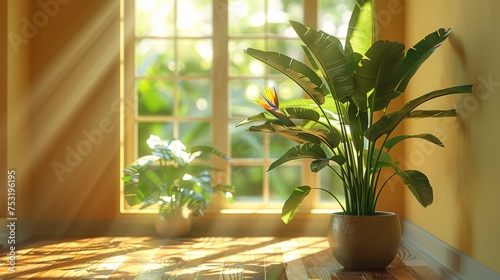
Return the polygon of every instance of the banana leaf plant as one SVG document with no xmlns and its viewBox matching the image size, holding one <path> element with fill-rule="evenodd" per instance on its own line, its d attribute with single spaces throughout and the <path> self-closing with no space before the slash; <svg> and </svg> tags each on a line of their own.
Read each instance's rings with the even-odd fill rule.
<svg viewBox="0 0 500 280">
<path fill-rule="evenodd" d="M 171 217 L 175 210 L 186 206 L 194 216 L 203 215 L 208 203 L 211 202 L 213 193 L 217 193 L 232 202 L 234 189 L 231 185 L 219 184 L 212 184 L 211 176 L 212 166 L 190 162 L 203 154 L 212 154 L 221 158 L 228 159 L 225 153 L 211 146 L 196 146 L 187 151 L 185 145 L 179 140 L 165 141 L 152 134 L 147 142 L 151 150 L 151 154 L 141 157 L 126 167 L 123 171 L 124 192 L 126 201 L 130 206 L 141 205 L 140 210 L 157 203 L 161 215 L 166 218 Z"/>
<path fill-rule="evenodd" d="M 472 85 L 455 86 L 426 93 L 408 102 L 398 110 L 389 112 L 387 108 L 392 101 L 402 95 L 411 79 L 423 63 L 450 36 L 450 29 L 441 28 L 429 34 L 415 45 L 407 49 L 403 43 L 377 39 L 376 25 L 372 3 L 368 0 L 357 0 L 349 24 L 345 48 L 339 39 L 322 31 L 315 30 L 292 20 L 291 25 L 302 41 L 304 51 L 309 63 L 305 63 L 281 53 L 247 48 L 245 53 L 279 71 L 295 82 L 306 94 L 305 98 L 280 102 L 276 90 L 264 87 L 264 92 L 255 102 L 266 110 L 241 121 L 237 126 L 254 124 L 247 129 L 252 132 L 272 133 L 294 140 L 299 143 L 270 165 L 271 170 L 291 160 L 311 159 L 310 170 L 315 173 L 327 167 L 340 178 L 341 185 L 335 187 L 343 189 L 345 198 L 343 202 L 325 188 L 313 188 L 309 186 L 296 187 L 284 204 L 282 211 L 282 219 L 286 224 L 294 217 L 304 199 L 312 189 L 320 189 L 332 195 L 346 215 L 373 215 L 382 190 L 394 176 L 398 176 L 424 208 L 433 202 L 433 191 L 427 176 L 418 170 L 403 170 L 391 157 L 389 153 L 392 148 L 405 139 L 415 138 L 440 146 L 444 145 L 437 137 L 428 133 L 413 135 L 392 135 L 396 127 L 407 118 L 447 117 L 456 116 L 455 109 L 435 110 L 417 110 L 418 106 L 433 99 L 452 94 L 472 93 Z M 381 169 L 392 169 L 392 177 L 381 177 Z"/>
</svg>

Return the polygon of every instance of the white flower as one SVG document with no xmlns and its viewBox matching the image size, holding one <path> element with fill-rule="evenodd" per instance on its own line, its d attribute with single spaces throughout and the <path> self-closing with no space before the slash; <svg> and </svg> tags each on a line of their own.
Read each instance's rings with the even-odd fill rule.
<svg viewBox="0 0 500 280">
<path fill-rule="evenodd" d="M 167 148 L 172 151 L 175 155 L 181 157 L 182 153 L 185 153 L 186 147 L 180 140 L 173 140 L 168 144 Z"/>
<path fill-rule="evenodd" d="M 184 162 L 189 163 L 201 154 L 201 152 L 190 153 L 186 152 L 186 146 L 179 140 L 173 140 L 168 144 L 168 149 L 172 151 L 174 155 L 175 155 L 183 160 Z"/>
<path fill-rule="evenodd" d="M 160 137 L 155 135 L 151 134 L 148 140 L 147 141 L 148 146 L 152 149 L 155 148 L 156 145 L 161 145 L 162 143 L 162 141 Z"/>
<path fill-rule="evenodd" d="M 151 134 L 147 142 L 148 146 L 152 149 L 160 145 L 167 148 L 169 150 L 178 158 L 182 160 L 186 163 L 189 163 L 201 154 L 201 152 L 189 153 L 186 151 L 186 147 L 180 140 L 164 141 L 158 136 Z"/>
</svg>

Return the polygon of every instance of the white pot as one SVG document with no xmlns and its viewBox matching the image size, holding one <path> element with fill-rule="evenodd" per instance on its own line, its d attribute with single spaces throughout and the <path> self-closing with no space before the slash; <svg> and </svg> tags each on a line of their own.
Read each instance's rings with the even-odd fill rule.
<svg viewBox="0 0 500 280">
<path fill-rule="evenodd" d="M 159 214 L 155 224 L 156 232 L 163 237 L 172 238 L 186 236 L 190 232 L 192 223 L 192 216 L 190 210 L 186 208 L 182 208 L 180 209 L 176 209 L 173 214 L 170 218 L 165 218 Z"/>
</svg>

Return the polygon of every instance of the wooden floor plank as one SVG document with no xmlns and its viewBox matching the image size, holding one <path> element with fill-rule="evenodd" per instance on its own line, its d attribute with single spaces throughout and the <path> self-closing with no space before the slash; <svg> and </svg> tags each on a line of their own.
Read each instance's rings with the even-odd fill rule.
<svg viewBox="0 0 500 280">
<path fill-rule="evenodd" d="M 256 239 L 247 239 L 247 244 L 243 253 L 244 265 L 244 269 L 242 275 L 243 279 L 260 279 L 258 278 L 265 279 L 265 254 L 266 250 L 262 248 L 274 242 L 274 238 L 258 238 Z"/>
<path fill-rule="evenodd" d="M 245 264 L 247 260 L 245 252 L 248 250 L 248 241 L 245 237 L 231 240 L 227 244 L 227 248 L 226 252 L 224 256 L 224 261 L 221 272 L 222 279 L 242 279 L 245 268 Z"/>
<path fill-rule="evenodd" d="M 16 273 L 6 272 L 5 261 L 0 272 L 0 279 L 120 279 L 125 280 L 184 279 L 205 279 L 209 280 L 236 279 L 272 280 L 295 279 L 331 279 L 348 280 L 352 279 L 419 280 L 439 280 L 444 278 L 405 248 L 401 249 L 397 257 L 385 270 L 375 271 L 352 271 L 343 269 L 334 258 L 325 237 L 282 238 L 270 237 L 249 238 L 213 237 L 177 239 L 165 239 L 149 237 L 97 237 L 93 238 L 51 240 L 38 241 L 23 245 L 17 252 L 17 269 Z"/>
<path fill-rule="evenodd" d="M 118 246 L 119 242 L 113 240 L 115 238 L 98 238 L 81 240 L 75 242 L 70 242 L 60 249 L 51 251 L 52 256 L 56 256 L 62 253 L 73 257 L 65 261 L 58 260 L 46 269 L 50 272 L 43 271 L 35 276 L 40 278 L 49 277 L 56 279 L 93 279 L 104 278 L 99 275 L 109 276 L 113 273 L 118 262 L 125 257 L 119 255 L 125 254 L 128 250 Z M 117 255 L 120 256 L 118 260 Z M 88 278 L 90 276 L 93 278 Z"/>
<path fill-rule="evenodd" d="M 82 256 L 81 251 L 86 251 L 90 254 L 95 254 L 94 248 L 96 243 L 100 243 L 104 240 L 108 242 L 110 238 L 97 238 L 95 239 L 89 239 L 71 240 L 63 242 L 53 241 L 48 241 L 39 247 L 35 247 L 26 254 L 20 256 L 17 262 L 16 273 L 9 275 L 13 279 L 25 279 L 49 277 L 50 276 L 44 276 L 48 271 L 51 274 L 57 274 L 60 269 L 67 267 L 73 273 L 78 273 L 82 267 L 88 266 L 87 262 L 78 259 Z M 100 248 L 109 247 L 107 244 Z"/>
<path fill-rule="evenodd" d="M 207 254 L 210 247 L 211 238 L 201 238 L 198 242 L 191 244 L 190 248 L 181 252 L 182 255 L 179 254 L 176 260 L 179 260 L 178 264 L 170 275 L 170 279 L 182 280 L 189 279 L 195 279 L 199 276 L 200 269 L 203 265 L 204 258 Z"/>
<path fill-rule="evenodd" d="M 166 242 L 164 240 L 154 239 L 148 239 L 146 240 L 137 240 L 138 244 L 134 247 L 134 251 L 127 254 L 127 258 L 123 261 L 115 271 L 108 279 L 120 279 L 124 280 L 143 279 L 152 279 L 147 277 L 151 274 L 148 273 L 153 269 L 150 264 L 152 261 L 154 264 L 154 259 L 161 250 L 161 246 Z M 122 241 L 125 242 L 134 242 L 133 240 L 129 239 Z"/>
<path fill-rule="evenodd" d="M 288 279 L 293 280 L 298 280 L 309 279 L 308 274 L 303 262 L 302 263 L 302 258 L 301 254 L 299 250 L 299 246 L 296 239 L 285 241 L 281 242 L 281 247 L 283 254 L 283 261 L 287 264 L 286 269 L 286 274 Z"/>
</svg>

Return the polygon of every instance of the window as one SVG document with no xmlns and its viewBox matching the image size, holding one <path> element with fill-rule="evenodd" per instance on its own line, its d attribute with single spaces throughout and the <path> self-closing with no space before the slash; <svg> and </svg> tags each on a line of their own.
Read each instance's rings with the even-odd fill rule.
<svg viewBox="0 0 500 280">
<path fill-rule="evenodd" d="M 125 20 L 123 33 L 125 66 L 133 60 L 134 66 L 125 68 L 124 81 L 133 81 L 133 90 L 124 90 L 125 107 L 124 138 L 125 145 L 124 158 L 127 163 L 149 152 L 146 141 L 150 134 L 158 135 L 164 139 L 181 139 L 187 146 L 200 145 L 213 145 L 227 152 L 231 157 L 230 162 L 214 161 L 214 166 L 221 170 L 225 180 L 236 186 L 235 203 L 230 205 L 221 200 L 216 202 L 214 208 L 253 209 L 258 208 L 279 209 L 294 187 L 301 185 L 330 184 L 332 179 L 328 174 L 311 174 L 308 170 L 308 162 L 295 161 L 266 173 L 270 164 L 295 143 L 272 135 L 253 134 L 240 127 L 236 128 L 234 124 L 262 110 L 251 103 L 252 98 L 261 92 L 264 85 L 275 87 L 282 100 L 299 97 L 303 92 L 283 75 L 245 54 L 243 50 L 247 48 L 267 49 L 282 52 L 292 57 L 304 60 L 300 42 L 288 21 L 295 20 L 340 37 L 344 36 L 354 0 L 181 0 L 140 0 L 131 5 L 129 1 L 123 1 Z M 320 194 L 305 202 L 307 208 L 321 208 L 323 202 L 332 200 Z"/>
</svg>

